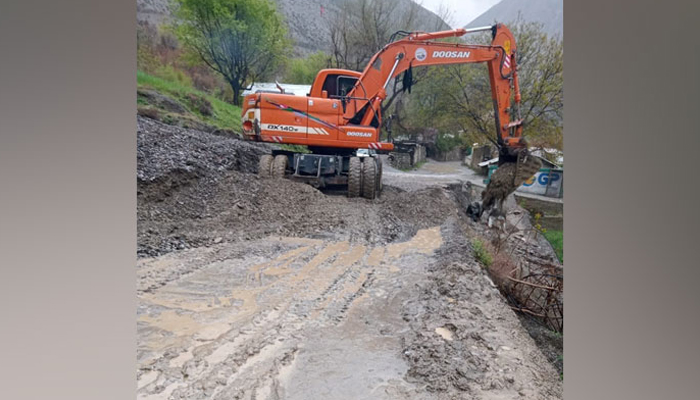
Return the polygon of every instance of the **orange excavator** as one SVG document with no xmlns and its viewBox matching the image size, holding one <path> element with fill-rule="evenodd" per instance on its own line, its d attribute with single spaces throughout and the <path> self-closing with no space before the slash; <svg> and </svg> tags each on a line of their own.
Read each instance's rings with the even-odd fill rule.
<svg viewBox="0 0 700 400">
<path fill-rule="evenodd" d="M 393 143 L 380 141 L 380 133 L 382 121 L 381 103 L 387 96 L 387 85 L 404 72 L 404 87 L 411 82 L 412 67 L 472 63 L 487 63 L 496 121 L 496 139 L 499 149 L 499 164 L 514 163 L 527 151 L 527 145 L 522 136 L 522 121 L 519 117 L 520 96 L 517 72 L 517 53 L 515 40 L 509 29 L 501 23 L 492 26 L 469 29 L 458 29 L 431 33 L 399 31 L 393 35 L 390 43 L 374 55 L 363 72 L 340 69 L 324 69 L 318 73 L 307 96 L 288 94 L 278 85 L 279 92 L 256 92 L 245 97 L 242 114 L 243 136 L 248 140 L 308 146 L 309 152 L 298 152 L 280 149 L 260 158 L 259 173 L 262 177 L 287 178 L 306 181 L 320 187 L 331 185 L 347 185 L 348 197 L 375 198 L 381 191 L 382 165 L 379 153 L 393 150 Z M 457 37 L 480 31 L 490 31 L 492 36 L 491 45 L 476 45 L 435 41 L 442 38 Z"/>
</svg>

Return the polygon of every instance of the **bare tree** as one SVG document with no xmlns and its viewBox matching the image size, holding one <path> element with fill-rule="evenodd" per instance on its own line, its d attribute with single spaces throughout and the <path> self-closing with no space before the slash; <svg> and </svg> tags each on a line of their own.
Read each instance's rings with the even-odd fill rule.
<svg viewBox="0 0 700 400">
<path fill-rule="evenodd" d="M 412 30 L 417 27 L 419 6 L 416 2 L 407 2 L 400 0 L 346 0 L 341 4 L 339 12 L 329 18 L 328 26 L 331 42 L 331 51 L 335 67 L 356 70 L 360 70 L 364 68 L 372 56 L 388 43 L 393 33 L 400 30 Z"/>
</svg>

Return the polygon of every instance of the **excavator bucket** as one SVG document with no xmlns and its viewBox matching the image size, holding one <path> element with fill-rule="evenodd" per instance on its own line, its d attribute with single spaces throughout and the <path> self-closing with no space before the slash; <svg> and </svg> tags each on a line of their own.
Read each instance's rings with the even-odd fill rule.
<svg viewBox="0 0 700 400">
<path fill-rule="evenodd" d="M 490 177 L 490 180 L 482 194 L 481 213 L 494 207 L 502 211 L 503 203 L 505 199 L 524 183 L 536 174 L 542 166 L 541 160 L 528 152 L 527 148 L 522 148 L 511 154 L 512 156 L 503 161 L 499 156 L 499 166 Z"/>
</svg>

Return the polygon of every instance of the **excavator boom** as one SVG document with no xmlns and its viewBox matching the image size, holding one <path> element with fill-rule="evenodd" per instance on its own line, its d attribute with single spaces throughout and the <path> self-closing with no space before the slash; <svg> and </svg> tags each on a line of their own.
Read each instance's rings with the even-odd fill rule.
<svg viewBox="0 0 700 400">
<path fill-rule="evenodd" d="M 499 145 L 509 147 L 524 147 L 522 140 L 522 120 L 511 118 L 511 110 L 515 110 L 516 116 L 519 109 L 520 97 L 516 65 L 516 44 L 512 34 L 502 23 L 494 26 L 470 29 L 459 29 L 430 33 L 410 33 L 402 39 L 388 44 L 371 59 L 348 98 L 353 99 L 344 113 L 344 119 L 366 125 L 375 117 L 381 119 L 379 112 L 381 103 L 386 97 L 386 88 L 393 78 L 413 67 L 475 63 L 486 63 L 488 67 L 496 120 L 496 138 Z M 457 43 L 433 42 L 437 39 L 463 36 L 469 32 L 492 31 L 492 41 L 491 45 L 470 45 Z"/>
</svg>

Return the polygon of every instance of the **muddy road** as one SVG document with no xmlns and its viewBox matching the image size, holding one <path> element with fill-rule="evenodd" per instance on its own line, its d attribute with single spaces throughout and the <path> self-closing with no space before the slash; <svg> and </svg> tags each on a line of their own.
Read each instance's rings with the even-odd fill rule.
<svg viewBox="0 0 700 400">
<path fill-rule="evenodd" d="M 211 153 L 243 151 L 247 143 L 169 127 L 139 117 L 139 163 L 137 293 L 137 394 L 142 399 L 562 399 L 562 384 L 559 375 L 534 342 L 472 254 L 470 238 L 473 231 L 458 201 L 459 193 L 439 185 L 427 185 L 408 191 L 392 185 L 391 177 L 386 177 L 383 198 L 372 201 L 323 194 L 304 184 L 258 179 L 249 161 L 242 159 L 224 165 Z M 197 149 L 188 148 L 196 135 Z"/>
</svg>

